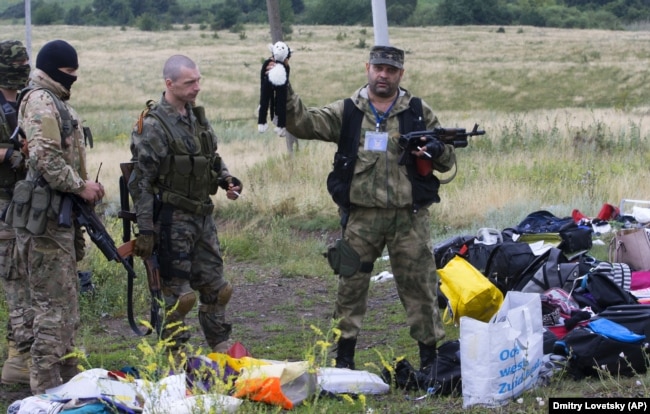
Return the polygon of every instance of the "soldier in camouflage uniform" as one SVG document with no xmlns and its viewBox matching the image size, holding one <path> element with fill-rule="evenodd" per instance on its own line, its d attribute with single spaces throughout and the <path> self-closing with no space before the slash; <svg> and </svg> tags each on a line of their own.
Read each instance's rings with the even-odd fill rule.
<svg viewBox="0 0 650 414">
<path fill-rule="evenodd" d="M 231 326 L 225 319 L 226 306 L 232 294 L 232 286 L 223 276 L 223 262 L 213 214 L 214 206 L 210 196 L 217 192 L 218 187 L 225 189 L 228 200 L 236 200 L 242 190 L 242 183 L 231 175 L 217 152 L 217 138 L 205 115 L 203 107 L 195 106 L 195 100 L 200 90 L 200 73 L 196 64 L 186 56 L 174 55 L 166 61 L 162 72 L 166 89 L 158 103 L 150 102 L 132 131 L 131 149 L 135 166 L 129 182 L 129 190 L 134 200 L 138 229 L 134 253 L 145 259 L 155 253 L 159 260 L 163 294 L 167 310 L 175 307 L 175 311 L 166 317 L 165 326 L 178 322 L 173 328 L 163 328 L 162 337 L 169 341 L 169 350 L 178 351 L 190 337 L 189 327 L 184 324 L 185 317 L 195 305 L 198 291 L 198 320 L 208 344 L 215 352 L 227 352 Z"/>
<path fill-rule="evenodd" d="M 19 254 L 28 264 L 30 295 L 35 315 L 33 325 L 34 342 L 31 348 L 32 361 L 30 383 L 32 393 L 38 394 L 66 382 L 77 374 L 77 361 L 73 358 L 62 358 L 74 350 L 76 334 L 80 320 L 77 298 L 77 275 L 76 262 L 82 259 L 84 253 L 81 230 L 75 226 L 68 228 L 59 225 L 58 218 L 62 193 L 73 193 L 90 203 L 95 203 L 105 197 L 102 184 L 88 179 L 84 134 L 80 118 L 68 102 L 79 64 L 76 50 L 64 40 L 54 40 L 45 44 L 38 53 L 35 68 L 30 77 L 29 89 L 23 93 L 19 108 L 19 123 L 26 135 L 29 154 L 26 181 L 33 184 L 30 219 L 44 217 L 42 222 L 30 223 L 24 228 L 15 217 L 12 222 L 16 228 Z M 45 208 L 42 215 L 34 215 L 36 205 Z M 12 202 L 17 202 L 18 184 Z"/>
<path fill-rule="evenodd" d="M 0 272 L 6 297 L 9 315 L 7 331 L 8 347 L 8 356 L 3 365 L 1 381 L 5 384 L 29 384 L 29 364 L 31 357 L 29 352 L 33 339 L 32 327 L 33 313 L 30 307 L 29 290 L 25 268 L 18 265 L 15 247 L 15 230 L 9 225 L 0 221 Z M 24 155 L 21 151 L 21 138 L 16 129 L 18 124 L 16 103 L 18 92 L 26 86 L 31 69 L 26 48 L 20 41 L 14 40 L 0 41 L 0 161 L 0 211 L 7 211 L 15 183 L 25 177 Z"/>
<path fill-rule="evenodd" d="M 402 151 L 398 141 L 400 134 L 400 113 L 409 110 L 412 94 L 399 86 L 403 74 L 404 51 L 390 46 L 376 46 L 371 49 L 369 60 L 366 64 L 367 84 L 356 91 L 351 97 L 353 104 L 363 115 L 354 175 L 348 187 L 351 205 L 343 237 L 347 247 L 346 260 L 356 261 L 350 274 L 340 275 L 334 317 L 340 320 L 338 326 L 342 334 L 337 344 L 336 367 L 354 368 L 354 355 L 356 343 L 366 311 L 370 278 L 374 262 L 387 247 L 399 297 L 405 309 L 411 337 L 419 343 L 421 369 L 431 367 L 436 357 L 436 344 L 445 334 L 439 314 L 437 302 L 437 277 L 431 243 L 428 204 L 440 201 L 437 193 L 439 182 L 432 173 L 433 169 L 444 172 L 453 168 L 455 164 L 454 147 L 436 140 L 412 154 L 419 167 L 423 166 L 425 171 L 420 175 L 430 183 L 424 192 L 428 202 L 416 207 L 413 197 L 422 195 L 412 189 L 413 179 L 406 166 L 397 164 Z M 320 108 L 307 108 L 289 83 L 287 110 L 287 130 L 299 138 L 320 140 L 338 143 L 341 138 L 344 109 L 344 99 Z M 421 130 L 430 130 L 440 125 L 430 106 L 422 101 Z"/>
</svg>

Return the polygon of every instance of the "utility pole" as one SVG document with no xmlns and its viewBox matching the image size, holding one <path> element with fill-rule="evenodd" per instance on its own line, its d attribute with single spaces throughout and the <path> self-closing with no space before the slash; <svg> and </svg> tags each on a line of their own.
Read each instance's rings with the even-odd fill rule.
<svg viewBox="0 0 650 414">
<path fill-rule="evenodd" d="M 30 62 L 34 67 L 35 61 L 32 56 L 31 33 L 31 0 L 25 0 L 25 32 L 26 30 L 25 39 L 25 44 L 29 59 L 30 59 Z"/>
<path fill-rule="evenodd" d="M 281 22 L 279 0 L 266 0 L 268 16 L 269 20 L 272 43 L 274 44 L 279 41 L 283 41 L 283 36 Z"/>
<path fill-rule="evenodd" d="M 283 40 L 282 26 L 280 12 L 280 0 L 266 0 L 268 17 L 269 19 L 270 29 L 272 44 Z M 297 138 L 287 131 L 285 131 L 285 135 L 286 145 L 289 153 L 293 153 L 294 147 L 298 148 L 298 142 Z"/>
<path fill-rule="evenodd" d="M 385 0 L 372 0 L 372 5 L 373 25 L 374 33 L 375 45 L 386 46 L 390 46 L 388 31 L 387 14 L 386 9 Z"/>
</svg>

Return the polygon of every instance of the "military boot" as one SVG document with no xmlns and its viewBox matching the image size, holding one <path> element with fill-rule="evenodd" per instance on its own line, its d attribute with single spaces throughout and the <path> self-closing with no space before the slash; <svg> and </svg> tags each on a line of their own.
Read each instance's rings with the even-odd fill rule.
<svg viewBox="0 0 650 414">
<path fill-rule="evenodd" d="M 434 366 L 435 366 L 435 362 L 437 358 L 437 349 L 435 343 L 432 345 L 426 345 L 423 343 L 418 341 L 420 360 L 420 371 L 424 371 Z"/>
<path fill-rule="evenodd" d="M 60 367 L 60 373 L 63 383 L 67 383 L 80 372 L 78 368 L 78 362 L 77 358 L 71 358 L 63 361 Z"/>
<path fill-rule="evenodd" d="M 29 352 L 19 352 L 14 341 L 8 341 L 8 355 L 3 365 L 1 377 L 1 382 L 4 384 L 30 384 L 30 377 L 31 355 Z"/>
<path fill-rule="evenodd" d="M 355 348 L 357 340 L 356 338 L 340 338 L 337 344 L 337 355 L 335 359 L 336 363 L 335 366 L 337 368 L 348 368 L 354 370 L 355 366 L 354 360 Z"/>
</svg>

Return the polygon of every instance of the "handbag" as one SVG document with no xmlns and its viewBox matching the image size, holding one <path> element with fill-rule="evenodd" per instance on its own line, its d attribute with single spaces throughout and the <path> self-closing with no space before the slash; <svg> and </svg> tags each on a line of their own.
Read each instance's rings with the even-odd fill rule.
<svg viewBox="0 0 650 414">
<path fill-rule="evenodd" d="M 482 322 L 469 317 L 462 317 L 460 321 L 461 366 L 463 409 L 476 405 L 495 407 L 504 405 L 510 400 L 517 397 L 525 391 L 536 386 L 543 364 L 544 333 L 540 295 L 535 293 L 508 291 L 500 309 L 489 322 Z"/>
<path fill-rule="evenodd" d="M 448 304 L 443 316 L 443 321 L 447 324 L 458 323 L 462 316 L 468 316 L 483 321 L 488 321 L 497 311 L 503 302 L 503 294 L 495 285 L 463 257 L 456 255 L 442 268 L 438 270 L 441 282 L 440 289 L 446 298 Z"/>
<path fill-rule="evenodd" d="M 636 271 L 641 270 L 650 270 L 650 236 L 645 228 L 635 228 L 631 229 L 622 229 L 616 232 L 609 245 L 609 261 L 617 263 L 625 263 L 629 265 L 631 269 Z"/>
</svg>

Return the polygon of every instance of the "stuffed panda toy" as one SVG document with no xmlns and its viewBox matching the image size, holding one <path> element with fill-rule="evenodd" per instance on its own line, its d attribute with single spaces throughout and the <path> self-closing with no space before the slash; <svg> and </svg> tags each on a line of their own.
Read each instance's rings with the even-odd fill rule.
<svg viewBox="0 0 650 414">
<path fill-rule="evenodd" d="M 287 60 L 291 55 L 291 50 L 284 42 L 280 41 L 273 44 L 269 44 L 269 49 L 272 55 L 269 59 L 265 60 L 262 66 L 261 73 L 260 101 L 258 113 L 258 131 L 261 133 L 266 131 L 268 127 L 267 120 L 267 116 L 270 112 L 270 119 L 273 120 L 277 118 L 276 129 L 277 134 L 285 137 L 287 88 L 289 73 L 289 66 L 285 64 Z M 271 61 L 275 61 L 275 65 L 267 74 L 267 67 Z"/>
</svg>

